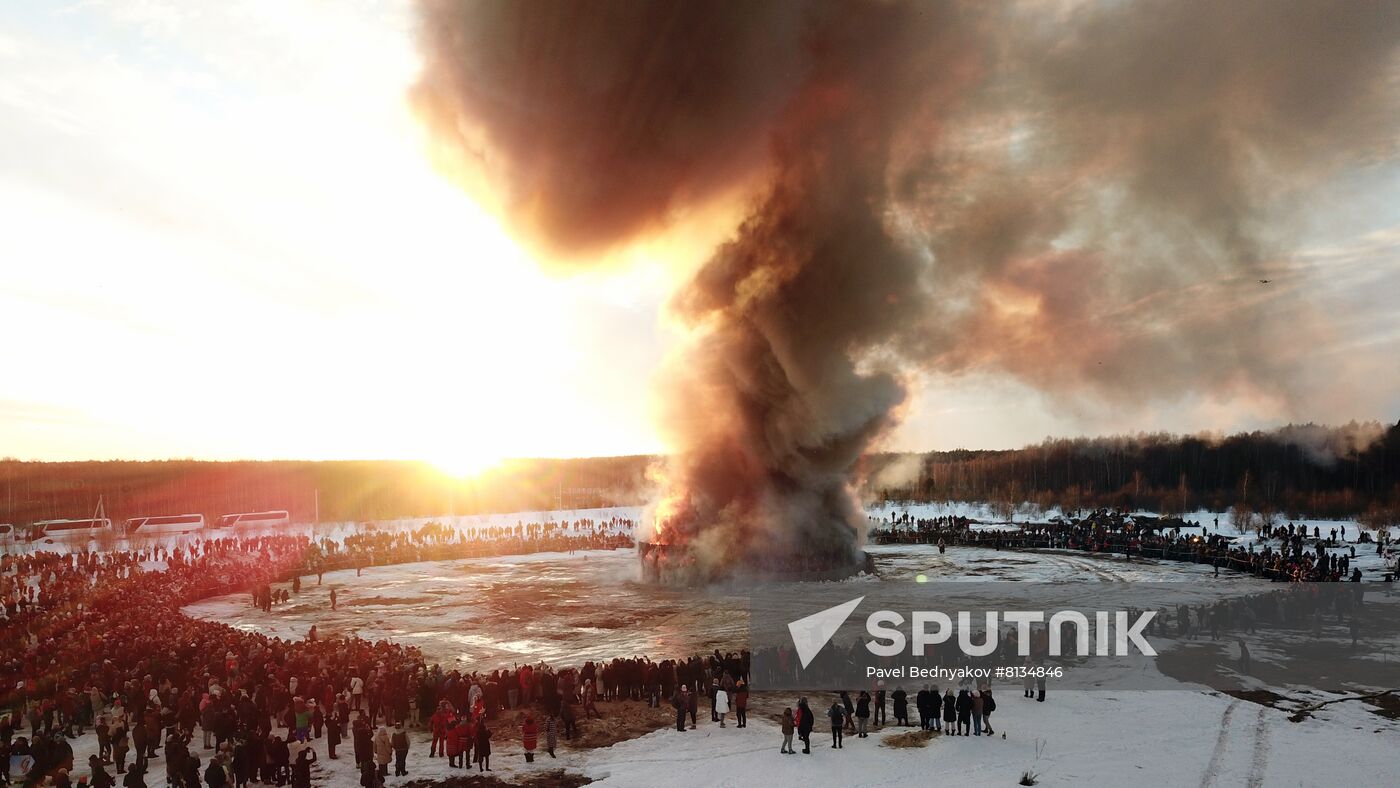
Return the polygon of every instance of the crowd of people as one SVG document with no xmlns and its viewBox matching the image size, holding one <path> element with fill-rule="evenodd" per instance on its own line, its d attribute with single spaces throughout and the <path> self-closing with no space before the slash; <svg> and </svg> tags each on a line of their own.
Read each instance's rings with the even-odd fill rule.
<svg viewBox="0 0 1400 788">
<path fill-rule="evenodd" d="M 746 728 L 751 683 L 753 663 L 747 651 L 661 660 L 633 657 L 575 666 L 525 665 L 470 670 L 427 664 L 418 649 L 388 641 L 346 637 L 287 640 L 181 615 L 181 607 L 200 598 L 237 591 L 250 593 L 256 605 L 269 609 L 327 571 L 480 555 L 629 546 L 631 523 L 522 524 L 468 532 L 434 525 L 411 531 L 368 530 L 337 541 L 290 534 L 196 538 L 181 544 L 95 552 L 6 554 L 0 565 L 0 784 L 141 788 L 157 769 L 168 785 L 184 788 L 265 785 L 310 786 L 321 759 L 353 758 L 363 788 L 378 788 L 389 774 L 406 775 L 413 727 L 432 735 L 427 758 L 448 758 L 449 767 L 489 771 L 494 742 L 519 740 L 520 754 L 532 761 L 538 748 L 553 757 L 559 741 L 577 737 L 582 721 L 601 714 L 597 703 L 629 700 L 673 707 L 677 731 L 694 730 L 703 695 L 713 724 Z M 1114 512 L 1098 512 L 1086 518 L 1012 532 L 977 531 L 953 517 L 897 531 L 948 543 L 1134 552 L 1201 562 L 1240 561 L 1260 575 L 1277 579 L 1342 579 L 1349 557 L 1325 551 L 1339 538 L 1285 525 L 1265 537 L 1280 544 L 1245 550 L 1193 528 L 1141 528 Z M 1160 617 L 1154 625 L 1217 637 L 1222 628 L 1248 628 L 1261 621 L 1315 622 L 1325 615 L 1346 616 L 1347 594 L 1240 597 Z M 943 691 L 930 686 L 916 692 L 911 705 L 921 727 L 954 735 L 990 735 L 995 701 L 986 685 Z M 834 749 L 882 724 L 888 699 L 897 725 L 912 724 L 908 693 L 880 688 L 851 695 L 842 692 L 826 710 Z M 804 699 L 781 716 L 785 754 L 795 734 L 808 752 L 817 717 Z M 92 731 L 98 748 L 83 766 L 75 765 L 72 739 Z M 821 658 L 841 658 L 840 648 L 829 648 Z M 790 652 L 773 664 L 793 665 Z"/>
<path fill-rule="evenodd" d="M 698 681 L 708 661 L 625 659 L 556 671 L 546 664 L 477 673 L 426 665 L 419 650 L 389 642 L 347 638 L 285 640 L 183 616 L 179 610 L 193 600 L 234 591 L 250 591 L 259 607 L 285 599 L 306 578 L 331 570 L 472 555 L 626 546 L 631 542 L 618 523 L 531 524 L 465 533 L 435 526 L 404 533 L 372 531 L 337 542 L 296 535 L 223 536 L 175 545 L 95 552 L 8 554 L 0 558 L 0 784 L 143 787 L 153 769 L 162 769 L 168 786 L 309 785 L 318 754 L 311 744 L 325 739 L 325 758 L 338 759 L 337 747 L 347 737 L 364 786 L 379 786 L 392 763 L 396 774 L 406 774 L 407 724 L 443 730 L 444 748 L 461 747 L 481 770 L 489 769 L 491 726 L 508 710 L 529 709 L 521 727 L 527 741 L 537 713 L 552 753 L 554 730 L 572 736 L 578 717 L 598 714 L 594 699 L 643 698 L 646 682 L 654 679 L 657 704 L 663 682 Z M 83 768 L 75 768 L 72 739 L 92 731 L 99 747 Z M 272 590 L 271 584 L 288 580 L 292 588 Z"/>
<path fill-rule="evenodd" d="M 1245 572 L 1270 580 L 1305 582 L 1359 581 L 1363 576 L 1352 564 L 1358 544 L 1368 544 L 1370 539 L 1347 543 L 1345 525 L 1324 535 L 1318 525 L 1310 532 L 1304 525 L 1260 525 L 1257 540 L 1246 542 L 1218 532 L 1218 519 L 1214 533 L 1199 522 L 1141 517 L 1120 510 L 1098 509 L 1082 516 L 1058 517 L 1047 522 L 1027 523 L 1014 528 L 973 529 L 974 521 L 963 517 L 910 518 L 907 514 L 893 516 L 871 531 L 871 540 L 880 543 L 920 543 L 1014 549 L 1060 549 L 1198 563 Z M 1382 554 L 1388 532 L 1376 541 L 1378 554 Z M 1345 548 L 1345 554 L 1330 551 Z"/>
</svg>

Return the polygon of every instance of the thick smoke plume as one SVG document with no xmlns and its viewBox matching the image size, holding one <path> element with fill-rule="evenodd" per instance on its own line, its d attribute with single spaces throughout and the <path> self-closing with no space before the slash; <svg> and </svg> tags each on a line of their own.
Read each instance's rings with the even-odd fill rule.
<svg viewBox="0 0 1400 788">
<path fill-rule="evenodd" d="M 420 0 L 425 70 L 412 98 L 436 137 L 480 174 L 517 230 L 564 258 L 585 259 L 664 228 L 672 214 L 757 180 L 749 215 L 670 305 L 694 332 L 668 370 L 665 425 L 678 447 L 656 515 L 657 540 L 689 544 L 709 572 L 801 555 L 831 566 L 852 561 L 864 520 L 850 486 L 858 458 L 894 426 L 914 375 L 991 369 L 1010 373 L 1053 395 L 1139 402 L 1201 394 L 1284 404 L 1296 396 L 1298 345 L 1335 339 L 1331 322 L 1303 299 L 1306 274 L 1288 259 L 1298 240 L 1281 230 L 1317 184 L 1341 170 L 1394 156 L 1400 7 L 1392 3 L 1232 2 L 1115 2 L 1048 5 L 837 0 L 796 3 L 611 1 L 529 3 Z"/>
</svg>

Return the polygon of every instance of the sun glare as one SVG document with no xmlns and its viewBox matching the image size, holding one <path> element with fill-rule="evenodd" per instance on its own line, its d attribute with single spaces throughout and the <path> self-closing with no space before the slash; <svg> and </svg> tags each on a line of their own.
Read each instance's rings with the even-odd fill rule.
<svg viewBox="0 0 1400 788">
<path fill-rule="evenodd" d="M 485 452 L 473 452 L 468 449 L 463 449 L 455 452 L 444 454 L 430 460 L 432 465 L 447 476 L 457 479 L 468 479 L 473 478 L 499 465 L 504 458 L 497 456 L 493 456 Z"/>
</svg>

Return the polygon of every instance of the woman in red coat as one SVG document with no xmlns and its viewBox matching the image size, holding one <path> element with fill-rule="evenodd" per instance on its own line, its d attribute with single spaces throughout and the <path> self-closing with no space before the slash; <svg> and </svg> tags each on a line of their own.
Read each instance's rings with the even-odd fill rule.
<svg viewBox="0 0 1400 788">
<path fill-rule="evenodd" d="M 539 728 L 531 713 L 527 713 L 522 726 L 522 744 L 527 762 L 532 763 L 538 742 Z"/>
<path fill-rule="evenodd" d="M 452 722 L 446 733 L 444 747 L 449 760 L 449 767 L 456 768 L 461 768 L 465 742 L 467 738 L 465 721 L 459 719 Z"/>
</svg>

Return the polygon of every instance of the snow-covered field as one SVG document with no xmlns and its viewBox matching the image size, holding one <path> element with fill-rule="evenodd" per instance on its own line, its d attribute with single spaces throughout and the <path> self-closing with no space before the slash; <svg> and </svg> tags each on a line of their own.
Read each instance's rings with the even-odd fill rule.
<svg viewBox="0 0 1400 788">
<path fill-rule="evenodd" d="M 897 729 L 886 728 L 863 740 L 847 736 L 843 750 L 830 749 L 830 733 L 818 724 L 812 755 L 779 755 L 780 732 L 769 714 L 797 698 L 757 692 L 748 729 L 712 726 L 702 712 L 698 731 L 662 730 L 603 749 L 561 752 L 526 765 L 516 742 L 503 742 L 494 748 L 495 775 L 504 779 L 561 768 L 587 776 L 603 786 L 748 786 L 775 782 L 830 786 L 888 786 L 936 783 L 1014 785 L 1025 771 L 1036 773 L 1041 785 L 1320 785 L 1378 786 L 1394 784 L 1394 741 L 1400 741 L 1400 721 L 1373 703 L 1358 699 L 1332 703 L 1293 722 L 1289 714 L 1307 705 L 1345 697 L 1297 686 L 1268 688 L 1278 695 L 1259 694 L 1268 706 L 1160 677 L 1180 689 L 1145 691 L 1057 691 L 1052 682 L 1046 703 L 1022 699 L 1019 682 L 996 683 L 995 737 L 936 737 L 921 749 L 881 746 Z M 302 637 L 313 624 L 324 635 L 353 632 L 368 638 L 387 637 L 418 645 L 431 661 L 483 670 L 527 659 L 562 665 L 625 654 L 648 654 L 656 658 L 742 646 L 749 625 L 744 597 L 732 590 L 688 591 L 638 585 L 635 554 L 624 549 L 446 561 L 328 573 L 319 587 L 311 577 L 290 603 L 263 615 L 242 594 L 206 600 L 184 609 L 191 615 L 286 637 Z M 847 583 L 877 583 L 925 575 L 943 580 L 1155 582 L 1176 581 L 1206 585 L 1210 567 L 1097 557 L 1073 552 L 1026 553 L 955 547 L 943 553 L 927 545 L 889 545 L 870 548 L 881 578 L 856 578 Z M 449 774 L 445 759 L 427 759 L 427 736 L 415 731 L 408 778 L 388 778 L 388 786 Z M 320 740 L 317 785 L 358 785 L 347 745 L 338 761 L 329 761 Z M 977 516 L 974 506 L 873 509 L 874 518 L 907 510 L 917 518 L 953 513 Z M 518 513 L 452 523 L 462 527 L 542 521 L 544 513 Z M 639 516 L 638 510 L 550 513 L 555 521 Z M 1221 584 L 1268 587 L 1260 580 L 1223 574 L 1208 585 L 1217 594 Z M 74 743 L 79 775 L 96 744 L 91 734 Z M 162 762 L 156 760 L 147 785 L 163 787 Z M 820 715 L 833 696 L 811 693 L 811 704 Z M 1221 515 L 1220 532 L 1252 540 Z M 1357 558 L 1367 570 L 1375 548 L 1362 545 Z M 329 590 L 337 587 L 341 609 L 329 611 Z M 1188 517 L 1215 529 L 1212 513 Z M 415 527 L 422 522 L 407 521 L 379 527 Z M 1318 523 L 1324 534 L 1337 524 Z"/>
</svg>

